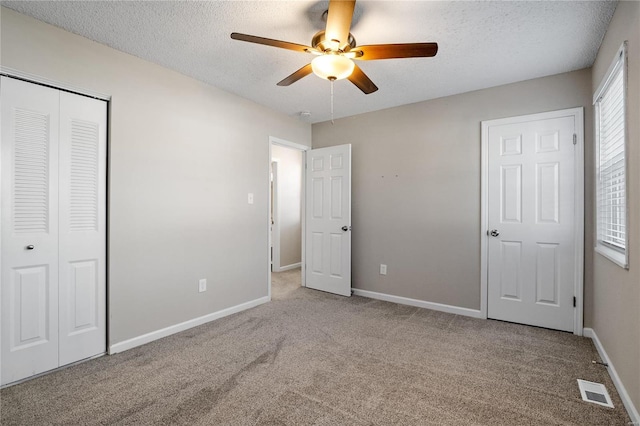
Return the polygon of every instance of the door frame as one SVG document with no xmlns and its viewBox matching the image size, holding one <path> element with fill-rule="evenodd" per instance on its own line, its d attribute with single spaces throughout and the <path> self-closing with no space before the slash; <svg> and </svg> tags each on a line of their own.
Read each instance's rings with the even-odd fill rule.
<svg viewBox="0 0 640 426">
<path fill-rule="evenodd" d="M 0 66 L 0 75 L 34 84 L 104 101 L 107 103 L 106 132 L 106 189 L 105 212 L 106 217 L 105 238 L 105 276 L 105 323 L 106 331 L 105 352 L 83 360 L 35 375 L 13 383 L 2 386 L 4 387 L 14 385 L 69 366 L 102 356 L 106 354 L 110 354 L 110 292 L 110 275 L 109 271 L 110 265 L 110 201 L 111 157 L 111 133 L 110 129 L 111 123 L 111 106 L 112 99 L 111 95 L 95 91 L 82 87 L 76 86 L 56 80 L 50 79 L 43 76 L 29 73 L 9 67 L 4 66 Z M 0 245 L 2 240 L 0 233 Z"/>
<path fill-rule="evenodd" d="M 280 272 L 280 228 L 279 223 L 278 182 L 278 161 L 272 159 L 270 163 L 272 180 L 272 186 L 270 187 L 271 195 L 269 198 L 271 205 L 270 211 L 272 216 L 271 233 L 270 231 L 271 241 L 270 246 L 272 249 L 272 266 L 271 271 Z"/>
<path fill-rule="evenodd" d="M 565 117 L 574 117 L 576 140 L 574 154 L 575 167 L 574 174 L 574 242 L 575 246 L 574 261 L 574 294 L 576 298 L 576 306 L 574 310 L 574 335 L 583 336 L 583 324 L 584 258 L 584 121 L 584 107 L 577 107 L 568 109 L 483 121 L 481 123 L 481 233 L 480 237 L 481 253 L 481 310 L 481 318 L 488 318 L 488 247 L 489 239 L 487 233 L 489 229 L 488 218 L 488 188 L 489 160 L 488 153 L 489 127 L 494 126 Z"/>
<path fill-rule="evenodd" d="M 271 300 L 271 282 L 272 278 L 271 273 L 271 249 L 272 245 L 271 218 L 272 205 L 271 196 L 271 165 L 273 161 L 272 156 L 272 146 L 276 145 L 300 151 L 302 158 L 301 177 L 302 181 L 301 190 L 301 286 L 306 287 L 306 249 L 305 251 L 306 241 L 305 237 L 306 231 L 306 223 L 305 219 L 306 213 L 306 192 L 305 188 L 306 176 L 306 156 L 307 152 L 311 147 L 279 138 L 270 136 L 268 145 L 269 153 L 268 157 L 269 163 L 267 181 L 268 206 L 267 207 L 267 229 L 268 233 L 267 258 L 268 282 L 267 280 L 268 299 Z"/>
</svg>

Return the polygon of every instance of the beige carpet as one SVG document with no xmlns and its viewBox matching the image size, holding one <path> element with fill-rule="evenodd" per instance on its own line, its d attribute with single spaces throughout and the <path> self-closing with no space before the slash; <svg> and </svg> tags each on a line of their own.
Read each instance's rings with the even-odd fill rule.
<svg viewBox="0 0 640 426">
<path fill-rule="evenodd" d="M 480 320 L 357 297 L 345 298 L 298 287 L 299 270 L 274 275 L 273 302 L 113 356 L 105 356 L 1 391 L 1 425 L 67 424 L 72 425 L 114 424 L 255 425 L 546 425 L 625 425 L 629 420 L 604 368 L 590 363 L 598 356 L 590 340 L 559 332 L 489 320 Z M 617 408 L 613 409 L 581 402 L 576 378 L 605 383 Z"/>
</svg>

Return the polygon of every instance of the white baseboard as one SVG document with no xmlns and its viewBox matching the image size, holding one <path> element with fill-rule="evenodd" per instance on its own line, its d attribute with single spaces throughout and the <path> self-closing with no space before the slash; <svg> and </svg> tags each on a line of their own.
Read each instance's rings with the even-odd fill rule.
<svg viewBox="0 0 640 426">
<path fill-rule="evenodd" d="M 114 344 L 109 347 L 109 354 L 113 354 L 125 351 L 188 329 L 195 327 L 220 318 L 252 308 L 270 301 L 270 297 L 266 296 L 261 298 L 244 303 L 212 313 L 196 318 L 152 332 L 120 342 Z"/>
<path fill-rule="evenodd" d="M 627 392 L 604 348 L 602 345 L 595 332 L 592 328 L 584 328 L 584 337 L 588 337 L 592 339 L 595 346 L 603 362 L 608 363 L 608 371 L 610 376 L 631 419 L 632 425 L 640 424 L 640 416 L 637 410 Z"/>
<path fill-rule="evenodd" d="M 380 300 L 406 305 L 429 309 L 444 312 L 466 316 L 477 318 L 485 319 L 480 310 L 477 310 L 449 305 L 408 298 L 404 297 L 358 289 L 353 288 L 353 294 L 355 295 Z"/>
<path fill-rule="evenodd" d="M 282 272 L 298 268 L 302 267 L 301 266 L 301 262 L 297 262 L 299 263 L 296 263 L 284 266 L 278 268 L 274 267 L 273 270 L 273 272 Z"/>
</svg>

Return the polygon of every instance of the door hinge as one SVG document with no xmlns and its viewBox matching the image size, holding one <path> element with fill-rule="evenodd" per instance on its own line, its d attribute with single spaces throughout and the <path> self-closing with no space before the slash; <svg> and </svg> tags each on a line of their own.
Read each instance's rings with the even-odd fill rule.
<svg viewBox="0 0 640 426">
<path fill-rule="evenodd" d="M 573 307 L 576 307 L 576 298 L 574 295 L 573 300 Z"/>
<path fill-rule="evenodd" d="M 574 133 L 573 136 L 573 144 L 576 145 L 577 143 L 577 134 Z"/>
</svg>

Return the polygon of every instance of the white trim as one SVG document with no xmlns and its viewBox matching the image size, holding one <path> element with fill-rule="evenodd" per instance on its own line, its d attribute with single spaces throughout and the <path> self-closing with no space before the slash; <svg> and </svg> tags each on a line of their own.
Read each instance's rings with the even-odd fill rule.
<svg viewBox="0 0 640 426">
<path fill-rule="evenodd" d="M 272 184 L 270 188 L 270 195 L 269 199 L 271 203 L 270 212 L 272 211 L 273 214 L 270 228 L 271 242 L 270 246 L 272 250 L 271 254 L 272 256 L 272 271 L 276 272 L 280 271 L 280 251 L 281 247 L 280 240 L 280 215 L 279 209 L 280 205 L 278 197 L 279 197 L 279 183 L 278 181 L 279 165 L 277 160 L 272 159 L 270 163 L 272 176 Z"/>
<path fill-rule="evenodd" d="M 576 307 L 574 311 L 574 335 L 583 335 L 583 292 L 584 283 L 583 278 L 584 258 L 584 107 L 578 107 L 569 109 L 491 120 L 481 121 L 481 260 L 481 313 L 483 318 L 488 318 L 488 237 L 487 232 L 489 228 L 488 219 L 488 138 L 489 127 L 571 116 L 575 119 L 576 147 L 574 152 L 575 170 L 574 212 L 575 262 L 574 294 L 576 298 Z"/>
<path fill-rule="evenodd" d="M 273 141 L 270 137 L 268 145 L 268 172 L 266 182 L 267 180 L 267 197 L 268 201 L 267 205 L 267 241 L 268 239 L 267 248 L 267 268 L 268 272 L 267 287 L 267 296 L 270 301 L 271 299 L 271 288 L 273 260 L 272 247 L 272 236 L 271 213 L 272 206 L 271 201 L 272 196 L 271 191 L 272 184 L 271 179 L 272 150 Z"/>
<path fill-rule="evenodd" d="M 629 268 L 627 258 L 624 253 L 614 250 L 608 247 L 603 244 L 597 244 L 594 248 L 595 252 L 601 255 L 612 262 L 621 267 L 628 270 Z"/>
<path fill-rule="evenodd" d="M 306 184 L 307 174 L 306 170 L 307 154 L 308 149 L 301 151 L 301 160 L 302 164 L 301 167 L 302 171 L 301 182 L 301 286 L 306 287 Z"/>
<path fill-rule="evenodd" d="M 280 267 L 276 270 L 275 267 L 273 272 L 282 272 L 295 269 L 301 267 L 301 262 L 297 262 L 299 263 L 296 263 Z"/>
<path fill-rule="evenodd" d="M 296 149 L 302 151 L 306 151 L 311 149 L 311 147 L 309 146 L 300 144 L 271 136 L 272 137 L 269 137 L 270 142 L 274 144 L 283 146 Z"/>
<path fill-rule="evenodd" d="M 584 336 L 592 339 L 595 346 L 603 362 L 608 364 L 607 370 L 616 388 L 626 410 L 631 420 L 631 424 L 640 424 L 640 415 L 633 403 L 616 370 L 606 352 L 595 331 L 591 328 L 584 328 Z"/>
<path fill-rule="evenodd" d="M 489 162 L 488 158 L 489 122 L 483 120 L 481 123 L 481 231 L 480 245 L 481 253 L 481 278 L 481 285 L 480 310 L 484 318 L 488 319 L 488 237 L 487 233 L 489 230 L 488 220 L 489 216 L 488 184 L 489 178 L 489 173 L 488 166 Z"/>
<path fill-rule="evenodd" d="M 261 305 L 270 301 L 269 297 L 263 297 L 199 317 L 136 337 L 114 344 L 109 347 L 109 353 L 110 355 L 125 351 L 180 332 L 245 310 Z"/>
<path fill-rule="evenodd" d="M 476 318 L 483 319 L 485 318 L 480 310 L 477 310 L 449 305 L 432 302 L 381 293 L 353 288 L 352 290 L 354 295 L 401 304 L 406 305 L 429 309 L 437 311 L 460 315 Z"/>
<path fill-rule="evenodd" d="M 574 237 L 575 241 L 574 268 L 574 294 L 576 298 L 576 305 L 574 311 L 574 335 L 583 336 L 584 306 L 584 216 L 585 211 L 584 202 L 584 179 L 585 174 L 584 165 L 584 108 L 580 107 L 572 110 L 574 115 L 575 125 L 576 142 L 574 156 L 575 161 L 574 166 L 574 182 L 575 186 L 574 205 Z"/>
<path fill-rule="evenodd" d="M 0 74 L 34 83 L 78 94 L 83 95 L 102 100 L 109 101 L 111 100 L 111 95 L 106 94 L 73 85 L 69 83 L 65 83 L 47 78 L 42 76 L 21 71 L 10 67 L 0 66 Z"/>
<path fill-rule="evenodd" d="M 268 146 L 269 172 L 267 178 L 267 192 L 268 196 L 267 217 L 267 230 L 268 234 L 267 257 L 268 281 L 267 279 L 268 299 L 271 300 L 271 248 L 272 244 L 271 239 L 270 225 L 271 205 L 271 190 L 270 167 L 272 161 L 272 145 L 277 145 L 300 150 L 302 155 L 302 168 L 301 203 L 301 285 L 306 287 L 306 250 L 305 238 L 306 232 L 306 214 L 305 210 L 306 206 L 306 195 L 304 182 L 306 182 L 306 153 L 312 147 L 281 139 L 276 137 L 270 136 Z"/>
</svg>

